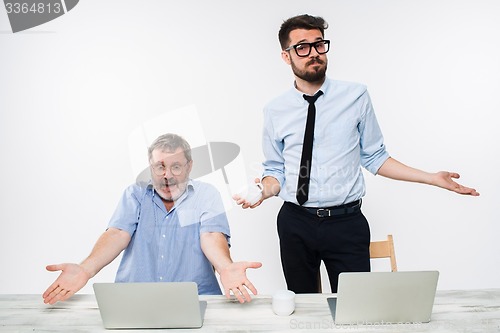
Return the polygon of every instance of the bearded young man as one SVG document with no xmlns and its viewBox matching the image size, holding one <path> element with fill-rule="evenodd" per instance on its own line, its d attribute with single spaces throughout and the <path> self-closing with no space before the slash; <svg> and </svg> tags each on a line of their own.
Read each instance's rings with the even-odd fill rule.
<svg viewBox="0 0 500 333">
<path fill-rule="evenodd" d="M 300 15 L 287 20 L 282 24 L 278 35 L 282 50 L 281 55 L 286 64 L 290 65 L 294 76 L 294 86 L 288 91 L 271 101 L 264 109 L 263 149 L 265 158 L 262 182 L 264 188 L 261 200 L 253 205 L 235 195 L 235 200 L 245 208 L 257 207 L 267 198 L 278 195 L 285 201 L 277 217 L 277 222 L 283 271 L 289 289 L 297 293 L 318 293 L 318 276 L 321 260 L 326 265 L 332 292 L 336 292 L 339 272 L 370 271 L 369 251 L 370 237 L 369 225 L 361 210 L 361 200 L 365 193 L 365 185 L 361 167 L 372 173 L 393 179 L 434 185 L 457 193 L 475 196 L 480 195 L 475 190 L 456 183 L 453 179 L 460 176 L 456 173 L 443 171 L 435 173 L 429 173 L 409 167 L 392 158 L 386 150 L 381 132 L 366 87 L 360 84 L 333 80 L 326 77 L 330 41 L 324 38 L 324 32 L 328 26 L 323 18 L 306 15 Z"/>
</svg>

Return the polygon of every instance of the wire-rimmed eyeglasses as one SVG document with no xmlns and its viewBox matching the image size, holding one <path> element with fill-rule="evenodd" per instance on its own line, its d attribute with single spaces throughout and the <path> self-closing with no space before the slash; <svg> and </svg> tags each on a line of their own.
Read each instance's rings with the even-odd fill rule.
<svg viewBox="0 0 500 333">
<path fill-rule="evenodd" d="M 285 49 L 285 51 L 289 51 L 293 48 L 298 56 L 301 57 L 306 57 L 310 55 L 312 47 L 314 47 L 317 53 L 320 54 L 324 54 L 328 52 L 330 44 L 330 40 L 322 40 L 311 43 L 301 43 L 294 45 L 292 45 Z"/>
<path fill-rule="evenodd" d="M 181 175 L 184 170 L 184 168 L 189 162 L 189 161 L 184 164 L 184 165 L 176 163 L 167 168 L 164 164 L 160 163 L 152 165 L 151 166 L 152 169 L 154 173 L 158 176 L 164 176 L 166 173 L 167 169 L 170 169 L 169 170 L 172 175 L 177 176 Z"/>
</svg>

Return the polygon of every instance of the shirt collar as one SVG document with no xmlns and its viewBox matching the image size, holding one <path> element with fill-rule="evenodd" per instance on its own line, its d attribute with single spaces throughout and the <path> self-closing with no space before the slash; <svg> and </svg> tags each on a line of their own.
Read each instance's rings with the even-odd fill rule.
<svg viewBox="0 0 500 333">
<path fill-rule="evenodd" d="M 307 103 L 304 99 L 303 97 L 304 93 L 297 89 L 295 80 L 293 83 L 293 92 L 296 98 L 301 100 Z M 317 91 L 322 90 L 324 95 L 327 94 L 330 86 L 330 81 L 327 76 L 326 78 L 325 76 L 325 80 L 321 87 Z M 316 91 L 313 95 L 318 92 Z"/>
</svg>

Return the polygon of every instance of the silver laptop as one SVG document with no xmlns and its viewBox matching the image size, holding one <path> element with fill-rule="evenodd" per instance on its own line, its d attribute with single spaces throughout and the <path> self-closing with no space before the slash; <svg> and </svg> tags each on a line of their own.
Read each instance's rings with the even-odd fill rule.
<svg viewBox="0 0 500 333">
<path fill-rule="evenodd" d="M 202 325 L 207 302 L 199 301 L 197 284 L 193 282 L 173 282 L 151 283 L 94 283 L 93 286 L 104 327 L 108 329 L 126 329 L 173 328 L 200 328 Z"/>
<path fill-rule="evenodd" d="M 363 325 L 413 323 L 425 323 L 430 321 L 437 286 L 439 271 L 406 271 L 404 272 L 375 272 L 353 273 L 341 273 L 339 277 L 337 297 L 327 299 L 335 324 Z"/>
</svg>

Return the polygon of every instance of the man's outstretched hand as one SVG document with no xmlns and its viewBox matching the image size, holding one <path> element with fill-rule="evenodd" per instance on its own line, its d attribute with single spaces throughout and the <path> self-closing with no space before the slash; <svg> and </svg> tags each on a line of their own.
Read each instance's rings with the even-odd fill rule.
<svg viewBox="0 0 500 333">
<path fill-rule="evenodd" d="M 43 294 L 44 303 L 49 304 L 54 304 L 59 301 L 64 301 L 68 299 L 78 291 L 85 286 L 85 285 L 91 277 L 89 273 L 82 268 L 79 264 L 65 263 L 63 264 L 49 265 L 45 268 L 49 271 L 62 271 L 59 276 L 52 285 L 51 284 Z"/>
<path fill-rule="evenodd" d="M 240 303 L 249 302 L 251 301 L 251 297 L 248 291 L 249 290 L 255 295 L 257 295 L 257 291 L 253 284 L 249 280 L 246 275 L 246 270 L 250 268 L 254 269 L 262 267 L 262 263 L 258 262 L 234 262 L 225 267 L 220 273 L 220 278 L 224 289 L 224 293 L 229 300 L 231 291 L 233 293 Z"/>
<path fill-rule="evenodd" d="M 453 191 L 459 194 L 475 196 L 479 196 L 480 195 L 474 188 L 470 188 L 462 185 L 454 181 L 453 179 L 459 179 L 460 175 L 458 173 L 443 171 L 441 171 L 434 174 L 433 184 L 437 186 L 448 190 Z"/>
</svg>

